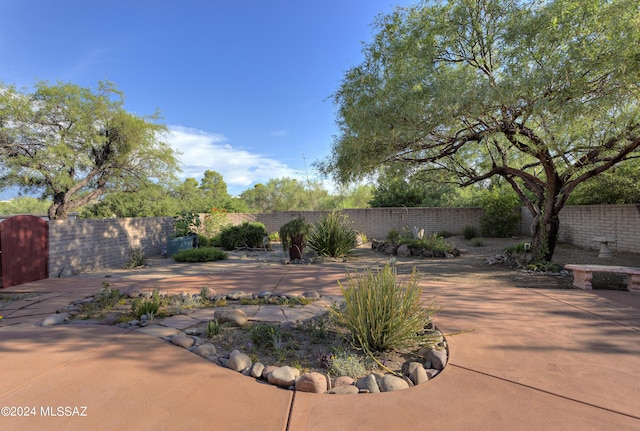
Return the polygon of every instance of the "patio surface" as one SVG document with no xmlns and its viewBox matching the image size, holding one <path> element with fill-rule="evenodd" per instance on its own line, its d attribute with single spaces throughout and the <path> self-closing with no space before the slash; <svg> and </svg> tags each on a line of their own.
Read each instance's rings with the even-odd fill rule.
<svg viewBox="0 0 640 431">
<path fill-rule="evenodd" d="M 471 284 L 423 281 L 425 299 L 434 297 L 443 309 L 433 320 L 444 333 L 467 332 L 449 337 L 450 360 L 444 371 L 430 382 L 405 390 L 381 394 L 325 395 L 287 391 L 256 382 L 155 337 L 136 331 L 104 326 L 59 325 L 48 328 L 36 325 L 45 317 L 74 300 L 94 294 L 106 280 L 111 286 L 125 289 L 134 284 L 177 292 L 208 287 L 220 292 L 236 290 L 283 293 L 316 290 L 325 295 L 340 294 L 336 281 L 345 277 L 344 268 L 319 265 L 302 266 L 280 265 L 211 272 L 203 266 L 184 271 L 127 272 L 114 275 L 97 274 L 43 280 L 5 289 L 1 293 L 18 292 L 44 293 L 33 300 L 14 302 L 0 311 L 4 318 L 0 323 L 0 407 L 36 407 L 31 417 L 0 417 L 0 430 L 108 430 L 112 429 L 163 430 L 352 430 L 371 429 L 408 430 L 423 429 L 460 430 L 640 430 L 640 295 L 622 291 L 588 291 L 495 286 L 485 281 Z M 86 416 L 52 416 L 61 406 Z"/>
</svg>

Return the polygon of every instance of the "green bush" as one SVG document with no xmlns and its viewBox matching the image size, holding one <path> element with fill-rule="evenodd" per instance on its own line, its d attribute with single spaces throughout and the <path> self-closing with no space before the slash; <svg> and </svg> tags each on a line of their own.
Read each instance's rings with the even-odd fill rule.
<svg viewBox="0 0 640 431">
<path fill-rule="evenodd" d="M 262 223 L 245 221 L 242 224 L 225 228 L 220 234 L 220 245 L 226 249 L 233 249 L 239 247 L 257 248 L 263 246 L 264 238 L 268 235 L 265 227 Z"/>
<path fill-rule="evenodd" d="M 475 227 L 471 225 L 467 225 L 463 230 L 462 235 L 463 233 L 463 237 L 467 240 L 471 240 L 477 236 L 477 232 Z"/>
<path fill-rule="evenodd" d="M 520 201 L 513 191 L 504 189 L 494 189 L 486 192 L 481 199 L 481 205 L 484 211 L 480 221 L 483 235 L 497 237 L 509 237 L 515 232 L 517 225 L 520 220 Z"/>
<path fill-rule="evenodd" d="M 200 247 L 193 249 L 187 249 L 181 250 L 174 254 L 172 256 L 176 262 L 209 262 L 213 261 L 224 260 L 228 258 L 228 255 L 219 249 L 212 247 Z"/>
<path fill-rule="evenodd" d="M 336 323 L 345 327 L 349 330 L 355 344 L 368 353 L 390 349 L 410 347 L 421 342 L 420 335 L 430 322 L 430 315 L 437 309 L 432 305 L 425 309 L 421 301 L 422 289 L 419 285 L 419 277 L 414 269 L 408 281 L 401 283 L 396 282 L 396 273 L 388 265 L 374 273 L 371 269 L 347 277 L 346 285 L 339 283 L 345 302 L 341 308 L 331 308 L 330 312 Z"/>
<path fill-rule="evenodd" d="M 421 239 L 404 239 L 400 241 L 400 244 L 405 244 L 413 248 L 422 248 L 433 251 L 434 253 L 441 252 L 446 252 L 450 253 L 454 250 L 454 246 L 446 241 L 443 237 L 439 236 L 438 233 L 432 233 L 434 234 L 428 235 Z"/>
<path fill-rule="evenodd" d="M 401 234 L 400 233 L 397 229 L 393 228 L 388 232 L 387 237 L 387 241 L 388 241 L 393 244 L 398 244 L 401 238 Z"/>
<path fill-rule="evenodd" d="M 315 223 L 308 237 L 308 245 L 321 256 L 326 256 L 336 258 L 342 257 L 348 253 L 355 245 L 356 239 L 356 232 L 352 225 L 349 221 L 347 216 L 337 212 L 332 212 Z"/>
<path fill-rule="evenodd" d="M 125 269 L 130 269 L 145 265 L 146 261 L 146 257 L 144 253 L 143 249 L 138 247 L 139 248 L 129 248 L 129 261 L 125 265 Z"/>
</svg>

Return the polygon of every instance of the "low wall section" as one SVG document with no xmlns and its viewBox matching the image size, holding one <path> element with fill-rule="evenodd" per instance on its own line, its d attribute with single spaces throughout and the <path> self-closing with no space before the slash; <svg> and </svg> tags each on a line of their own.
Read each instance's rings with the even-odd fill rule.
<svg viewBox="0 0 640 431">
<path fill-rule="evenodd" d="M 599 244 L 593 242 L 593 238 L 605 236 L 613 238 L 617 241 L 609 247 L 614 251 L 640 253 L 640 204 L 629 204 L 625 205 L 599 205 L 567 206 L 560 212 L 560 224 L 559 241 L 573 244 L 579 247 L 589 249 L 599 248 Z M 530 235 L 530 227 L 533 220 L 527 209 L 522 207 L 521 231 L 523 235 Z"/>
<path fill-rule="evenodd" d="M 131 218 L 109 219 L 69 220 L 49 220 L 49 277 L 56 277 L 93 271 L 105 268 L 123 268 L 129 260 L 129 248 L 142 248 L 146 256 L 160 255 L 162 247 L 166 246 L 166 238 L 172 226 L 172 218 L 168 217 L 160 218 Z"/>
<path fill-rule="evenodd" d="M 51 277 L 88 272 L 106 268 L 123 268 L 129 260 L 129 248 L 141 247 L 147 257 L 160 255 L 172 226 L 172 217 L 156 218 L 93 219 L 89 220 L 59 220 L 49 221 L 49 272 Z M 560 241 L 574 244 L 583 248 L 597 248 L 592 239 L 598 236 L 610 236 L 617 240 L 612 246 L 612 251 L 640 253 L 640 205 L 592 205 L 588 206 L 568 206 L 561 211 Z M 414 227 L 423 228 L 426 234 L 444 231 L 459 233 L 468 225 L 475 226 L 479 232 L 482 209 L 478 208 L 370 208 L 344 210 L 358 231 L 363 233 L 370 239 L 384 239 L 392 228 L 401 231 Z M 276 232 L 286 222 L 300 215 L 311 223 L 325 215 L 327 211 L 290 211 L 285 212 L 258 214 L 227 214 L 231 224 L 239 224 L 245 221 L 256 221 L 264 224 L 268 232 Z M 520 235 L 529 235 L 532 218 L 523 207 L 520 228 Z"/>
</svg>

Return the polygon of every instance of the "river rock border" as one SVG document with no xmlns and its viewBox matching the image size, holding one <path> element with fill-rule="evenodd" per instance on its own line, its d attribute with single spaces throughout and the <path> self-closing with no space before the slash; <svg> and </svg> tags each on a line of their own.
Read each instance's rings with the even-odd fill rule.
<svg viewBox="0 0 640 431">
<path fill-rule="evenodd" d="M 200 331 L 189 328 L 172 335 L 158 337 L 174 345 L 185 349 L 218 365 L 239 373 L 284 389 L 313 393 L 336 394 L 355 394 L 389 392 L 405 389 L 422 384 L 432 379 L 445 369 L 448 359 L 448 346 L 444 336 L 436 327 L 428 328 L 433 336 L 437 337 L 437 348 L 422 348 L 416 354 L 422 361 L 408 361 L 403 364 L 401 373 L 384 373 L 374 372 L 356 380 L 348 376 L 331 377 L 327 374 L 315 371 L 301 374 L 300 370 L 291 366 L 280 366 L 264 364 L 260 362 L 252 362 L 249 356 L 239 350 L 233 350 L 227 355 L 219 355 L 216 346 L 199 337 Z M 43 320 L 41 326 L 50 326 L 69 322 L 69 316 L 76 315 L 79 305 L 96 300 L 95 296 L 76 301 Z M 215 299 L 240 304 L 241 299 L 292 298 L 298 295 L 272 295 L 270 291 L 253 294 L 242 292 L 231 292 L 227 295 L 215 294 Z M 241 307 L 215 314 L 219 320 L 237 326 L 242 326 L 248 322 L 248 317 Z M 148 326 L 150 321 L 143 314 L 142 319 L 116 325 L 128 330 Z M 108 317 L 102 321 L 77 321 L 74 323 L 115 325 L 116 321 Z M 144 294 L 133 287 L 125 295 L 132 299 Z M 318 300 L 320 295 L 313 291 L 299 295 L 312 300 Z M 174 296 L 185 299 L 186 292 Z M 280 325 L 292 325 L 291 321 L 284 321 Z M 190 295 L 195 299 L 201 295 Z M 201 319 L 197 324 L 205 322 Z"/>
</svg>

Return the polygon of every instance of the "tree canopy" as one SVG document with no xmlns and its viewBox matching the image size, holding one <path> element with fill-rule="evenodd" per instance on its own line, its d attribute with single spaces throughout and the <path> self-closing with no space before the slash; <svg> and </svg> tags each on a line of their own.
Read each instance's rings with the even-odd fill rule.
<svg viewBox="0 0 640 431">
<path fill-rule="evenodd" d="M 347 71 L 334 97 L 338 107 L 339 132 L 329 157 L 318 164 L 322 171 L 344 182 L 367 176 L 387 165 L 400 164 L 428 174 L 435 172 L 448 180 L 463 186 L 482 183 L 495 176 L 501 177 L 513 188 L 535 218 L 532 227 L 534 260 L 551 261 L 558 234 L 560 211 L 578 185 L 630 159 L 640 157 L 640 17 L 637 0 L 560 0 L 538 1 L 490 0 L 451 0 L 447 2 L 427 2 L 377 18 L 375 37 L 364 48 L 365 61 Z"/>
<path fill-rule="evenodd" d="M 130 191 L 147 181 L 161 182 L 170 180 L 178 170 L 176 155 L 170 146 L 160 140 L 166 128 L 157 122 L 158 116 L 141 117 L 125 111 L 123 96 L 111 82 L 100 82 L 96 91 L 68 83 L 51 84 L 38 81 L 33 92 L 20 91 L 13 86 L 0 86 L 0 187 L 19 186 L 22 190 L 41 192 L 43 197 L 53 199 L 48 211 L 49 219 L 63 219 L 72 210 L 92 202 L 109 191 Z"/>
</svg>

